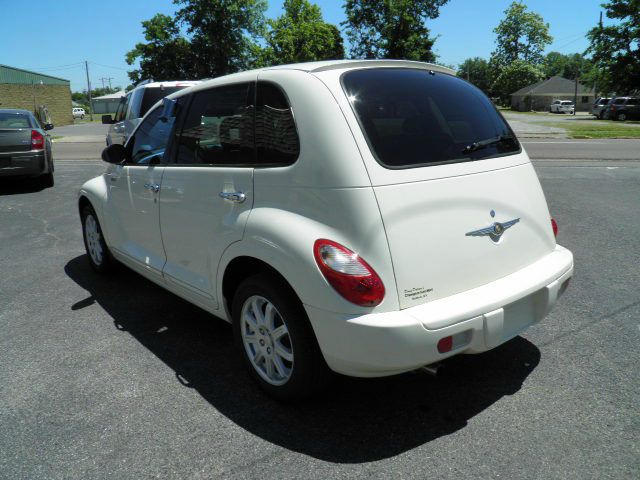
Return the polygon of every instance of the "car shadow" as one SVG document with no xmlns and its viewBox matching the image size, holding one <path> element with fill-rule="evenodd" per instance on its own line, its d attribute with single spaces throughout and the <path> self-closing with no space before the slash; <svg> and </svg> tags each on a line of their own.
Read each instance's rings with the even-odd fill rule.
<svg viewBox="0 0 640 480">
<path fill-rule="evenodd" d="M 267 396 L 251 381 L 234 347 L 230 325 L 171 294 L 124 267 L 119 267 L 112 275 L 102 276 L 92 271 L 85 255 L 70 260 L 65 267 L 66 275 L 91 294 L 69 306 L 73 310 L 79 310 L 97 302 L 113 319 L 115 328 L 127 332 L 172 369 L 181 388 L 192 388 L 220 412 L 242 428 L 274 444 L 326 461 L 340 463 L 363 463 L 391 457 L 463 428 L 470 419 L 504 397 L 516 393 L 541 358 L 539 349 L 521 336 L 485 354 L 454 357 L 446 361 L 437 377 L 413 373 L 377 379 L 360 379 L 338 376 L 325 393 L 303 404 L 291 405 L 279 403 Z"/>
<path fill-rule="evenodd" d="M 45 189 L 40 178 L 16 178 L 6 177 L 4 178 L 0 178 L 0 196 L 4 196 L 20 194 L 34 193 L 39 192 Z"/>
</svg>

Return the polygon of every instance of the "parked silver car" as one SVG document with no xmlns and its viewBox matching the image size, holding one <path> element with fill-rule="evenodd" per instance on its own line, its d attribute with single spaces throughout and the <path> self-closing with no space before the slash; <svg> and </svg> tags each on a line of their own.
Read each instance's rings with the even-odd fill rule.
<svg viewBox="0 0 640 480">
<path fill-rule="evenodd" d="M 0 109 L 0 177 L 39 177 L 44 187 L 52 187 L 54 183 L 53 173 L 54 169 L 50 136 L 46 132 L 54 127 L 49 123 L 42 125 L 30 111 L 18 109 Z"/>
<path fill-rule="evenodd" d="M 605 110 L 611 98 L 603 97 L 599 97 L 593 104 L 591 110 L 591 114 L 595 116 L 600 119 L 603 119 Z"/>
</svg>

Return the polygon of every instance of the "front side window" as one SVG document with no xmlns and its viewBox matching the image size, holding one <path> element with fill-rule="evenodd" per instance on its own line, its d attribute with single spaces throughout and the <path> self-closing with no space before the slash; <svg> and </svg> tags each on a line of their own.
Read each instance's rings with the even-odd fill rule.
<svg viewBox="0 0 640 480">
<path fill-rule="evenodd" d="M 343 88 L 358 119 L 372 152 L 380 164 L 387 168 L 406 168 L 477 160 L 520 152 L 520 146 L 512 131 L 491 102 L 482 92 L 462 79 L 442 73 L 415 69 L 383 68 L 348 71 L 342 77 Z"/>
<path fill-rule="evenodd" d="M 267 82 L 258 82 L 257 87 L 255 122 L 255 138 L 257 154 L 257 163 L 265 165 L 289 165 L 295 162 L 299 154 L 299 140 L 291 107 L 286 97 L 280 88 L 274 84 Z"/>
<path fill-rule="evenodd" d="M 179 140 L 177 155 L 177 164 L 237 165 L 254 164 L 254 154 L 252 128 L 253 109 L 247 105 L 251 85 L 245 83 L 214 88 L 195 93 L 184 122 Z"/>
<path fill-rule="evenodd" d="M 163 111 L 162 106 L 159 106 L 149 114 L 135 131 L 131 153 L 131 163 L 138 164 L 151 164 L 162 163 L 164 158 L 164 153 L 168 143 L 175 120 L 175 117 L 166 118 L 161 116 Z"/>
</svg>

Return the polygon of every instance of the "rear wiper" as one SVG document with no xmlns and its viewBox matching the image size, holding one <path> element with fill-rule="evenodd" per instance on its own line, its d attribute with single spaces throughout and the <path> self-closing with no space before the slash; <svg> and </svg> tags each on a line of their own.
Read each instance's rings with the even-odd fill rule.
<svg viewBox="0 0 640 480">
<path fill-rule="evenodd" d="M 462 151 L 463 154 L 470 153 L 490 145 L 496 144 L 504 141 L 511 140 L 515 140 L 515 136 L 511 135 L 501 135 L 483 140 L 478 141 L 466 146 Z"/>
</svg>

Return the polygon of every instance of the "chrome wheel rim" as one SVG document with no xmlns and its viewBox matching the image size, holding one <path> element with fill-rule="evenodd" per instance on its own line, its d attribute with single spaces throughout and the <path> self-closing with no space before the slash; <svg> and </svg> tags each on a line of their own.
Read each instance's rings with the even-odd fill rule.
<svg viewBox="0 0 640 480">
<path fill-rule="evenodd" d="M 244 302 L 240 316 L 242 341 L 247 355 L 253 367 L 263 380 L 272 385 L 279 386 L 285 384 L 290 378 L 293 370 L 294 358 L 292 343 L 286 324 L 275 306 L 268 300 L 261 296 L 255 295 L 250 297 Z"/>
<path fill-rule="evenodd" d="M 98 228 L 98 225 L 93 215 L 87 215 L 85 222 L 85 236 L 88 252 L 93 262 L 97 265 L 101 265 L 103 258 L 103 251 L 101 241 L 101 235 Z"/>
</svg>

